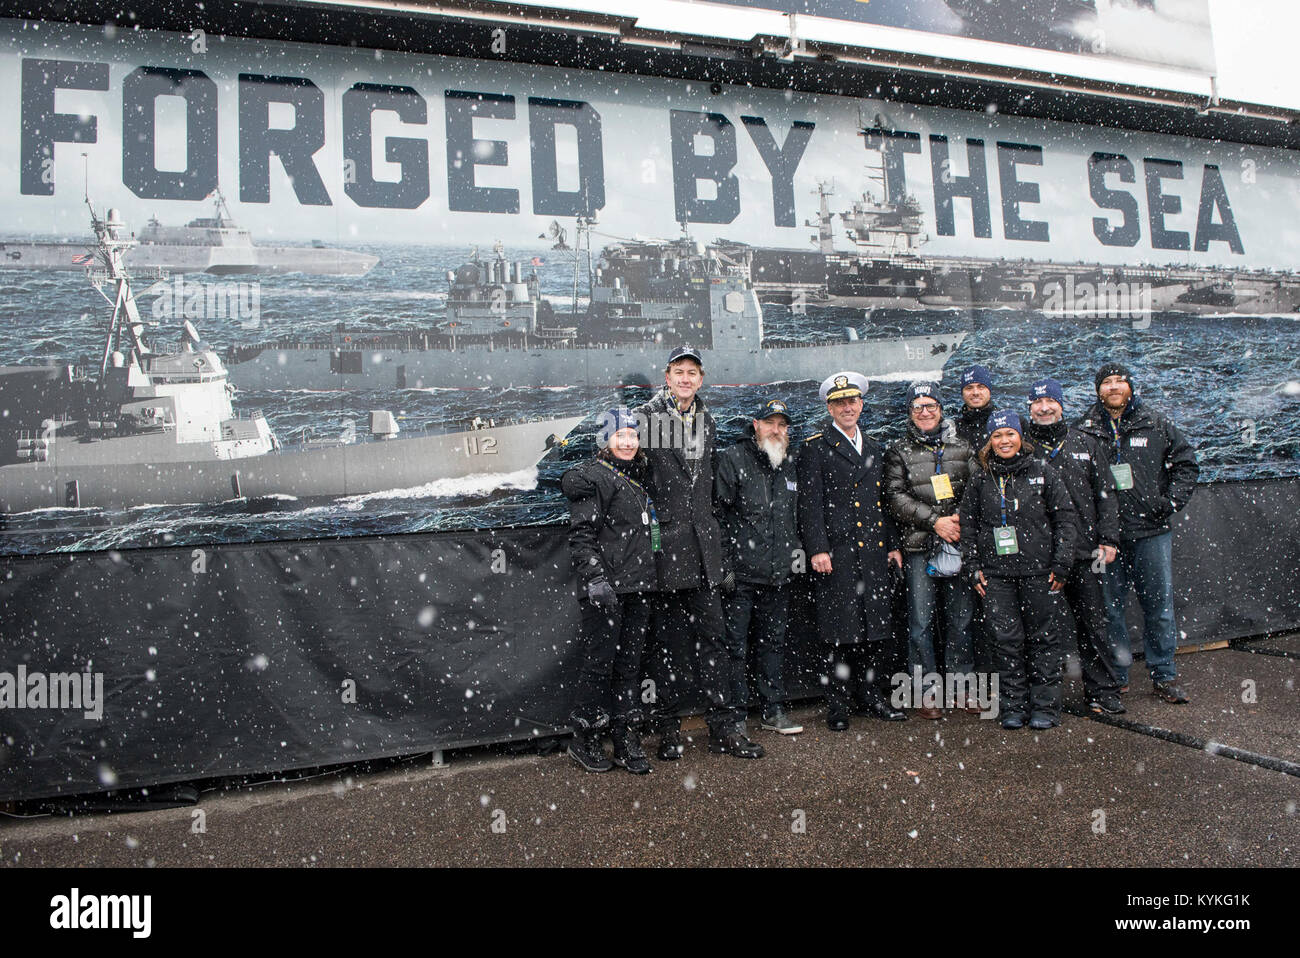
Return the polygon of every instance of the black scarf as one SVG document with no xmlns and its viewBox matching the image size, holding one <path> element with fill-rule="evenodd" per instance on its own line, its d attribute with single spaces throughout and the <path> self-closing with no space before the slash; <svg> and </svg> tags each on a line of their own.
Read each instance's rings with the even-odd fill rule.
<svg viewBox="0 0 1300 958">
<path fill-rule="evenodd" d="M 1028 435 L 1039 444 L 1051 449 L 1058 447 L 1065 440 L 1068 430 L 1068 424 L 1062 419 L 1056 423 L 1045 425 L 1030 423 L 1027 428 Z"/>
</svg>

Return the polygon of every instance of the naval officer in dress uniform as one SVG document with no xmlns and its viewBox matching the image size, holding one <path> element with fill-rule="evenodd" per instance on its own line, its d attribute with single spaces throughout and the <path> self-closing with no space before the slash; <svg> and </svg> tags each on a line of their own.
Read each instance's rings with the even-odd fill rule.
<svg viewBox="0 0 1300 958">
<path fill-rule="evenodd" d="M 884 656 L 891 633 L 891 562 L 901 567 L 902 559 L 892 518 L 882 507 L 883 446 L 863 434 L 858 424 L 867 385 L 865 377 L 853 372 L 840 372 L 824 380 L 819 391 L 831 418 L 824 428 L 804 441 L 798 468 L 798 529 L 813 572 L 818 633 L 827 650 L 827 726 L 838 732 L 848 728 L 851 709 L 890 721 L 904 720 L 905 714 L 890 706 Z"/>
</svg>

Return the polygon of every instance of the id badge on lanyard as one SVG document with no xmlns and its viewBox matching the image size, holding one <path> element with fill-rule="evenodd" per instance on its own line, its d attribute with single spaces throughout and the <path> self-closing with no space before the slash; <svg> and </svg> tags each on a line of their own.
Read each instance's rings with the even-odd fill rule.
<svg viewBox="0 0 1300 958">
<path fill-rule="evenodd" d="M 1001 504 L 1001 511 L 1002 525 L 993 529 L 995 549 L 997 555 L 1013 555 L 1018 553 L 1018 541 L 1015 527 L 1008 524 L 1006 505 L 1006 483 L 1004 479 L 999 477 L 998 481 Z"/>
<path fill-rule="evenodd" d="M 1110 424 L 1114 438 L 1116 451 L 1116 463 L 1110 466 L 1118 491 L 1131 490 L 1134 484 L 1131 464 L 1121 462 L 1122 456 L 1121 434 L 1117 425 L 1113 419 Z"/>
<path fill-rule="evenodd" d="M 930 476 L 930 480 L 937 501 L 954 498 L 954 494 L 950 476 L 945 473 L 937 473 Z"/>
<path fill-rule="evenodd" d="M 1013 555 L 1018 553 L 1018 544 L 1015 526 L 1000 526 L 993 529 L 996 554 L 1001 555 Z"/>
<path fill-rule="evenodd" d="M 647 502 L 647 511 L 643 511 L 642 516 L 642 522 L 649 526 L 652 548 L 653 553 L 661 551 L 661 539 L 660 526 L 653 505 Z"/>
</svg>

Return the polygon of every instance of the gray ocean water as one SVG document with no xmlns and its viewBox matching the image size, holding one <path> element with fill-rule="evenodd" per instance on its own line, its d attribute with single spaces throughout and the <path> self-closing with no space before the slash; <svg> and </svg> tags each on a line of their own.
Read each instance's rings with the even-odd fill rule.
<svg viewBox="0 0 1300 958">
<path fill-rule="evenodd" d="M 1015 310 L 873 310 L 810 306 L 800 315 L 783 306 L 764 304 L 766 335 L 800 342 L 837 341 L 849 325 L 867 340 L 958 330 L 969 333 L 945 369 L 945 402 L 960 404 L 954 381 L 962 368 L 980 362 L 996 372 L 995 404 L 1023 410 L 1029 383 L 1048 374 L 1065 383 L 1069 418 L 1076 418 L 1093 400 L 1092 376 L 1099 363 L 1116 359 L 1130 366 L 1143 399 L 1169 414 L 1197 446 L 1203 481 L 1300 476 L 1300 319 L 1293 316 L 1198 316 L 1158 313 L 1144 329 L 1126 320 L 1064 319 Z M 587 414 L 589 418 L 541 464 L 535 488 L 510 488 L 475 480 L 438 488 L 438 495 L 368 497 L 336 502 L 229 503 L 207 506 L 164 506 L 113 512 L 98 510 L 49 510 L 6 518 L 0 551 L 14 554 L 383 534 L 560 522 L 568 513 L 557 482 L 564 469 L 592 453 L 598 413 L 619 402 L 633 404 L 649 397 L 646 389 L 611 390 L 575 383 L 570 388 L 482 390 L 243 391 L 235 399 L 240 410 L 263 409 L 281 441 L 293 441 L 308 427 L 318 436 L 342 432 L 351 421 L 364 434 L 368 410 L 385 407 L 401 415 L 403 430 L 462 428 L 475 414 L 500 418 Z M 466 261 L 466 247 L 357 246 L 382 261 L 365 277 L 245 276 L 226 280 L 258 283 L 259 325 L 249 328 L 230 318 L 198 321 L 203 339 L 217 349 L 287 336 L 329 332 L 339 323 L 363 332 L 426 327 L 445 318 L 446 271 Z M 98 360 L 109 310 L 97 292 L 77 273 L 0 272 L 0 365 Z M 824 414 L 815 383 L 782 383 L 767 387 L 706 387 L 703 396 L 719 421 L 721 444 L 735 442 L 760 399 L 781 397 L 795 416 L 794 441 L 817 430 Z M 872 383 L 862 419 L 867 432 L 885 442 L 901 434 L 907 383 Z M 542 290 L 560 313 L 572 304 L 573 253 L 542 248 L 510 249 L 511 259 L 539 258 Z M 172 340 L 179 330 L 169 326 L 152 334 Z M 577 309 L 586 307 L 584 279 Z M 662 373 L 647 369 L 651 382 Z"/>
</svg>

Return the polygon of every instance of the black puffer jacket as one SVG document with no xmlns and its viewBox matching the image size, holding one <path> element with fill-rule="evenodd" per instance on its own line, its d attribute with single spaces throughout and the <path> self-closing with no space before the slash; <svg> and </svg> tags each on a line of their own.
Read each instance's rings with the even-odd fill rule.
<svg viewBox="0 0 1300 958">
<path fill-rule="evenodd" d="M 1061 421 L 1050 426 L 1027 425 L 1026 436 L 1032 440 L 1036 457 L 1054 466 L 1067 487 L 1075 512 L 1077 534 L 1075 552 L 1076 561 L 1090 560 L 1099 544 L 1119 546 L 1118 500 L 1114 486 L 1114 480 L 1105 460 L 1105 454 L 1093 437 Z"/>
<path fill-rule="evenodd" d="M 897 525 L 903 552 L 926 552 L 933 543 L 935 519 L 957 513 L 967 483 L 979 468 L 970 445 L 957 437 L 949 420 L 942 420 L 937 430 L 943 441 L 928 441 L 909 419 L 906 436 L 890 446 L 885 455 L 883 472 L 886 505 Z M 936 474 L 936 464 L 941 462 L 941 472 L 948 474 L 954 496 L 939 503 L 930 477 Z"/>
<path fill-rule="evenodd" d="M 1186 506 L 1194 492 L 1199 470 L 1194 451 L 1179 427 L 1134 397 L 1128 404 L 1118 423 L 1119 439 L 1118 449 L 1108 413 L 1100 403 L 1094 404 L 1077 425 L 1081 430 L 1097 440 L 1108 466 L 1119 460 L 1132 466 L 1133 488 L 1117 491 L 1121 537 L 1130 541 L 1169 532 L 1171 516 Z"/>
<path fill-rule="evenodd" d="M 995 409 L 995 403 L 991 402 L 977 411 L 964 405 L 953 418 L 956 430 L 957 436 L 970 445 L 974 453 L 978 454 L 987 440 L 986 428 L 988 420 Z"/>
<path fill-rule="evenodd" d="M 714 481 L 715 505 L 722 534 L 725 564 L 738 581 L 768 585 L 783 585 L 791 578 L 795 551 L 800 547 L 796 529 L 797 469 L 793 455 L 787 455 L 779 469 L 775 469 L 752 435 L 718 454 Z"/>
<path fill-rule="evenodd" d="M 721 534 L 713 509 L 713 470 L 716 447 L 716 428 L 713 418 L 699 397 L 695 398 L 693 426 L 689 432 L 690 443 L 681 442 L 682 419 L 675 414 L 673 400 L 667 390 L 661 390 L 654 398 L 632 411 L 645 419 L 648 435 L 646 454 L 649 464 L 647 488 L 655 503 L 661 528 L 662 548 L 659 554 L 659 585 L 662 590 L 679 590 L 718 586 L 723 578 Z"/>
<path fill-rule="evenodd" d="M 646 466 L 644 454 L 639 454 L 630 464 L 600 455 L 565 472 L 561 479 L 561 490 L 570 501 L 570 548 L 576 574 L 582 591 L 593 580 L 603 576 L 619 594 L 656 590 L 656 569 L 650 527 L 643 519 L 649 512 L 647 497 L 643 491 Z M 642 490 L 632 483 L 641 483 Z"/>
<path fill-rule="evenodd" d="M 1072 501 L 1064 483 L 1055 469 L 1041 462 L 1023 449 L 1008 461 L 990 454 L 988 469 L 980 472 L 968 485 L 961 504 L 961 545 L 964 571 L 971 576 L 981 570 L 986 576 L 1021 577 L 1054 574 L 1063 581 L 1072 569 L 1077 531 Z M 998 480 L 1000 476 L 1005 479 L 1006 523 L 1016 529 L 1018 552 L 1010 555 L 997 555 L 993 529 L 1002 525 L 1002 496 Z"/>
</svg>

